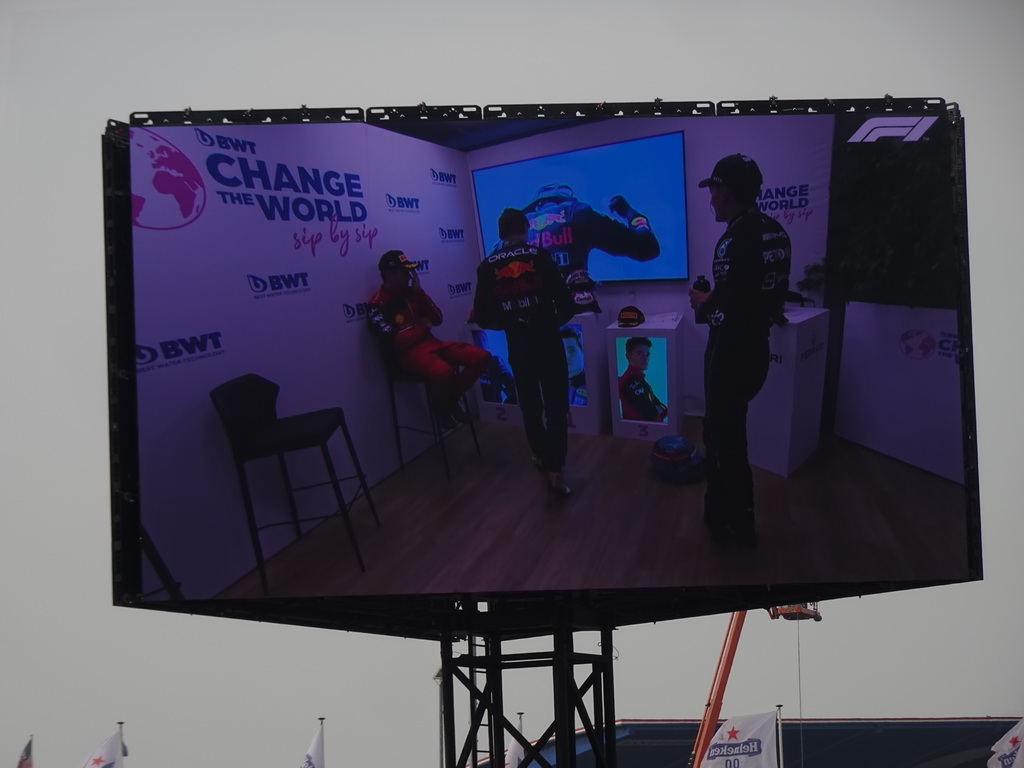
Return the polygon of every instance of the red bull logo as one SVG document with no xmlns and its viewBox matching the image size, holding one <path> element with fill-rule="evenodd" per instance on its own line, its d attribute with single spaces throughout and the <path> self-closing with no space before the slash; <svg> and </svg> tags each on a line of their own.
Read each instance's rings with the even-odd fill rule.
<svg viewBox="0 0 1024 768">
<path fill-rule="evenodd" d="M 536 215 L 529 218 L 530 228 L 534 230 L 542 230 L 556 224 L 564 224 L 566 220 L 564 212 L 548 213 Z"/>
<path fill-rule="evenodd" d="M 533 263 L 515 260 L 495 271 L 496 282 L 495 289 L 495 294 L 504 297 L 521 297 L 538 291 L 543 286 L 543 281 L 537 272 Z"/>
<path fill-rule="evenodd" d="M 534 264 L 520 261 L 512 261 L 507 265 L 495 271 L 495 276 L 498 280 L 505 279 L 517 279 L 528 273 L 535 273 Z"/>
<path fill-rule="evenodd" d="M 572 227 L 567 226 L 559 233 L 554 233 L 545 231 L 533 232 L 528 241 L 531 245 L 546 248 L 550 248 L 560 246 L 567 246 L 573 244 L 573 232 Z"/>
</svg>

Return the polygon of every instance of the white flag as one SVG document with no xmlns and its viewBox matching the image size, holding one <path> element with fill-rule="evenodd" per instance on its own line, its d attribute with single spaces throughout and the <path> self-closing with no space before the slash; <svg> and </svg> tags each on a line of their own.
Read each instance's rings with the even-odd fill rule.
<svg viewBox="0 0 1024 768">
<path fill-rule="evenodd" d="M 717 768 L 777 768 L 777 734 L 776 729 L 777 713 L 773 711 L 768 713 L 735 717 L 728 720 L 721 726 L 713 738 L 702 764 Z"/>
<path fill-rule="evenodd" d="M 523 747 L 518 740 L 512 738 L 511 743 L 505 753 L 505 768 L 517 768 L 525 757 L 525 752 Z"/>
<path fill-rule="evenodd" d="M 95 748 L 83 764 L 82 768 L 123 768 L 123 749 L 120 731 L 117 731 Z"/>
<path fill-rule="evenodd" d="M 1021 745 L 1024 740 L 1024 718 L 1014 726 L 992 747 L 993 755 L 986 764 L 988 768 L 1024 768 Z"/>
<path fill-rule="evenodd" d="M 307 752 L 305 759 L 299 768 L 324 768 L 323 730 L 321 726 L 317 731 Z"/>
</svg>

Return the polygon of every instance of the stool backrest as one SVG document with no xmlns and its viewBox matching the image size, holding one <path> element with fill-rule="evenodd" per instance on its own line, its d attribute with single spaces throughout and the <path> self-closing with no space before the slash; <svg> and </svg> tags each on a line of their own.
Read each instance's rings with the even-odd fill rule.
<svg viewBox="0 0 1024 768">
<path fill-rule="evenodd" d="M 248 454 L 247 449 L 264 430 L 277 419 L 276 401 L 281 386 L 256 374 L 248 373 L 217 386 L 210 392 L 210 396 L 221 420 L 236 456 Z"/>
</svg>

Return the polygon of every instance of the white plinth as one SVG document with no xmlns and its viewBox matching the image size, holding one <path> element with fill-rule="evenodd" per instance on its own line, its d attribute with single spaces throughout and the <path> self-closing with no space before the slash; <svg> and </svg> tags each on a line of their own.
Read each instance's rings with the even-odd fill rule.
<svg viewBox="0 0 1024 768">
<path fill-rule="evenodd" d="M 765 385 L 749 406 L 747 427 L 750 464 L 788 477 L 818 449 L 826 362 L 829 311 L 824 309 L 796 308 L 785 311 L 790 322 L 784 327 L 772 327 L 770 337 L 771 360 Z"/>
<path fill-rule="evenodd" d="M 569 431 L 584 434 L 599 434 L 608 430 L 607 401 L 607 361 L 605 355 L 604 330 L 596 314 L 588 312 L 576 316 L 565 325 L 573 327 L 580 333 L 584 364 L 585 387 L 573 390 L 568 419 Z M 505 395 L 497 395 L 494 388 L 485 388 L 486 382 L 474 385 L 474 395 L 481 421 L 521 426 L 522 420 L 520 409 L 514 400 L 504 400 Z M 501 359 L 510 373 L 505 333 L 498 331 L 483 331 L 476 325 L 470 322 L 467 341 L 483 347 Z"/>
<path fill-rule="evenodd" d="M 681 434 L 683 411 L 682 404 L 682 350 L 680 328 L 681 316 L 675 312 L 647 318 L 645 323 L 632 328 L 620 328 L 616 322 L 606 327 L 609 387 L 607 401 L 611 416 L 612 431 L 615 436 L 656 441 L 663 436 Z M 661 422 L 630 420 L 623 418 L 619 397 L 619 378 L 627 366 L 622 347 L 625 340 L 632 337 L 646 337 L 654 342 L 650 365 L 646 372 L 647 380 L 655 394 L 669 408 L 665 420 Z"/>
</svg>

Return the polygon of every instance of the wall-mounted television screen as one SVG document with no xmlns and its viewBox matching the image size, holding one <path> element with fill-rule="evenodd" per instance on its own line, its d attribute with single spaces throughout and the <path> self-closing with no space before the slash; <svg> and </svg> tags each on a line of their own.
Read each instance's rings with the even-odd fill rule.
<svg viewBox="0 0 1024 768">
<path fill-rule="evenodd" d="M 135 113 L 127 123 L 109 122 L 104 143 L 110 320 L 114 597 L 117 604 L 435 637 L 459 606 L 490 601 L 495 627 L 509 614 L 521 633 L 557 599 L 603 626 L 977 579 L 981 574 L 964 196 L 963 122 L 957 107 L 937 99 L 792 105 L 736 104 L 698 113 L 661 104 L 657 115 L 598 110 L 565 118 L 363 120 L 362 110 L 316 113 Z M 801 440 L 782 470 L 750 454 L 757 545 L 720 547 L 704 524 L 705 483 L 673 483 L 651 460 L 652 442 L 607 434 L 570 434 L 565 476 L 572 495 L 555 498 L 534 465 L 521 422 L 481 423 L 447 432 L 444 442 L 451 480 L 432 437 L 397 425 L 430 428 L 423 385 L 389 380 L 390 360 L 369 326 L 370 299 L 381 287 L 380 259 L 388 250 L 404 251 L 442 320 L 430 322 L 433 337 L 472 344 L 469 322 L 478 265 L 496 239 L 496 217 L 506 205 L 525 207 L 535 239 L 570 268 L 592 271 L 601 303 L 674 313 L 676 375 L 660 376 L 663 338 L 650 347 L 645 375 L 659 402 L 672 406 L 681 436 L 703 455 L 708 329 L 690 308 L 688 274 L 725 280 L 719 256 L 729 232 L 702 185 L 720 159 L 739 153 L 755 161 L 764 180 L 748 214 L 768 216 L 786 231 L 791 248 L 786 326 L 773 326 L 767 385 L 750 404 L 749 444 L 771 455 L 799 422 Z M 570 212 L 578 204 L 650 249 L 630 252 L 586 239 Z M 609 312 L 584 338 L 588 357 L 607 354 L 610 337 L 645 337 L 644 327 L 616 328 Z M 600 369 L 622 375 L 628 355 L 624 347 Z M 560 247 L 570 241 L 594 246 L 586 256 Z M 618 397 L 586 406 L 621 410 Z M 492 394 L 508 403 L 514 387 Z"/>
<path fill-rule="evenodd" d="M 684 278 L 688 276 L 686 217 L 678 214 L 686 208 L 683 133 L 677 132 L 524 159 L 472 171 L 475 200 L 484 251 L 498 245 L 496 218 L 506 206 L 524 210 L 530 223 L 529 242 L 549 250 L 566 277 L 577 270 L 587 271 L 600 283 L 623 281 Z"/>
</svg>

